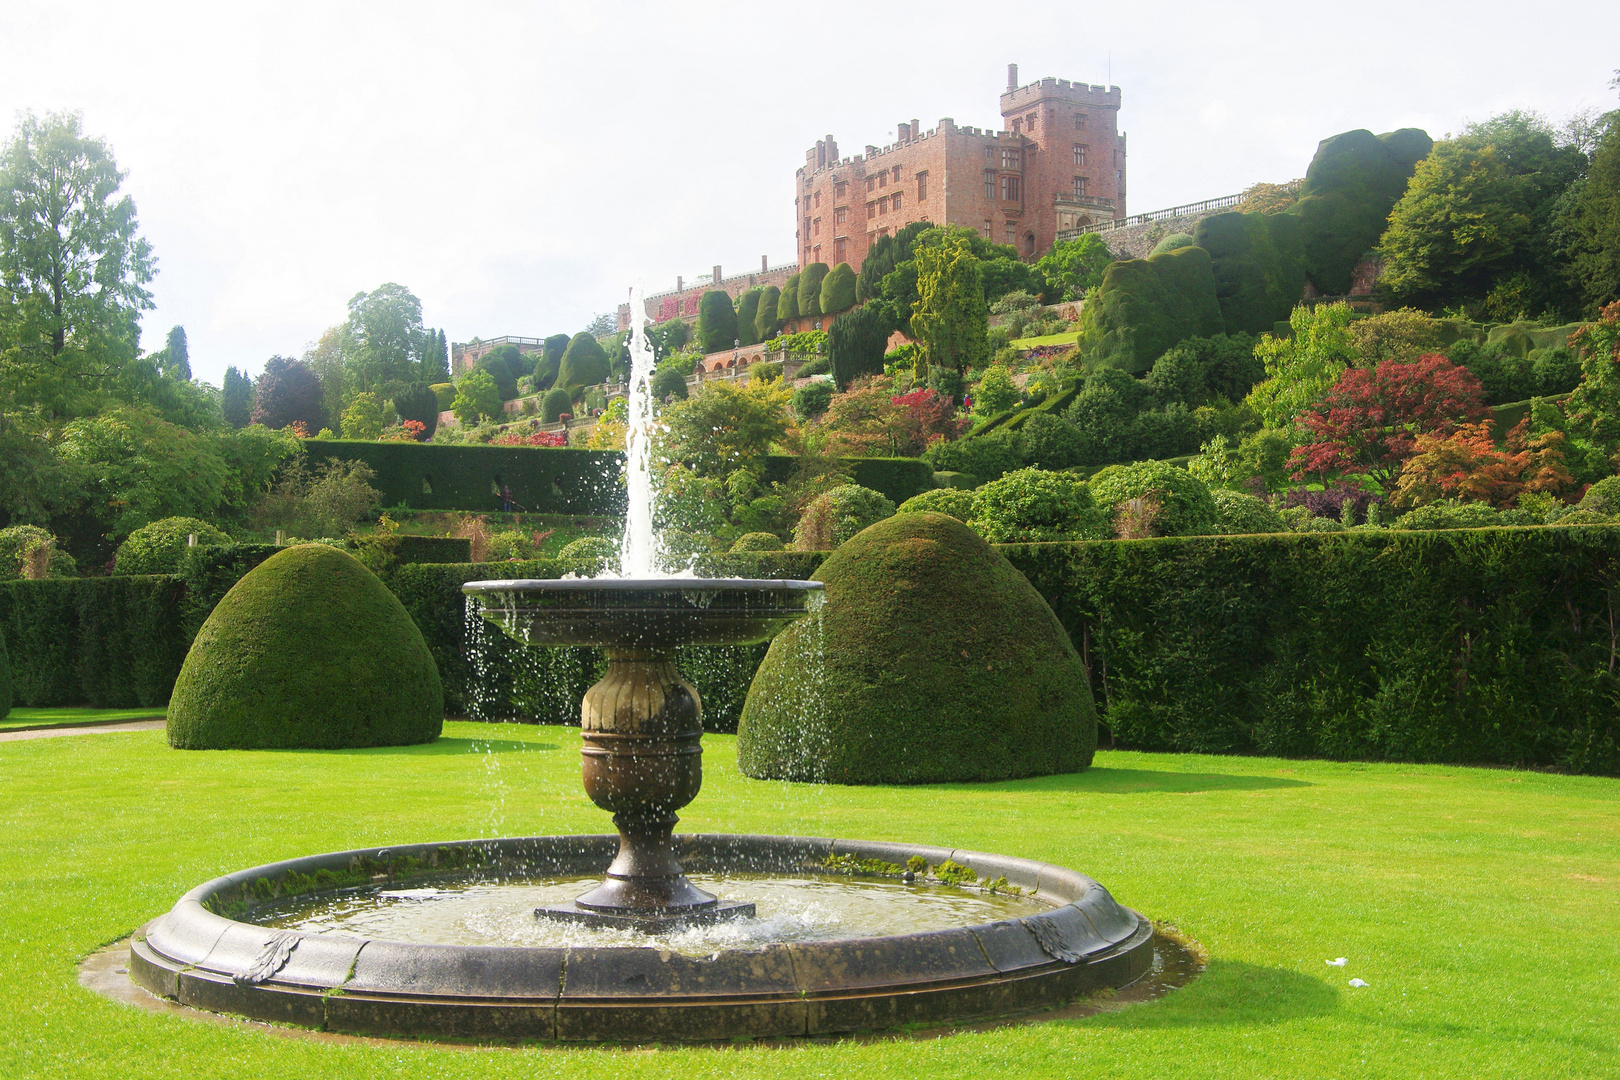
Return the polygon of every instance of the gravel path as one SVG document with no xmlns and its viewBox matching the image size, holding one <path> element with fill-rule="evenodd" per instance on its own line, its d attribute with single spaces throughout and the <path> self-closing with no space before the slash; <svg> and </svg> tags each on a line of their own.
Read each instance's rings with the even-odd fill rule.
<svg viewBox="0 0 1620 1080">
<path fill-rule="evenodd" d="M 165 719 L 151 719 L 105 724 L 35 728 L 0 732 L 0 742 L 4 742 L 98 733 L 144 731 L 164 729 Z"/>
</svg>

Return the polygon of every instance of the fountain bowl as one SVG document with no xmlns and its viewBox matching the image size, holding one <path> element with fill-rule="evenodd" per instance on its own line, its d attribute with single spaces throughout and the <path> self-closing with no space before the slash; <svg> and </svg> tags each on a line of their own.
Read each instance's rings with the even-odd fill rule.
<svg viewBox="0 0 1620 1080">
<path fill-rule="evenodd" d="M 1049 1009 L 1099 989 L 1124 987 L 1147 975 L 1153 963 L 1152 926 L 1091 878 L 1062 867 L 1020 858 L 945 848 L 881 842 L 746 835 L 683 835 L 673 841 L 681 860 L 693 869 L 803 875 L 829 872 L 829 860 L 840 857 L 902 865 L 915 855 L 938 867 L 949 860 L 1023 891 L 1048 908 L 1033 915 L 950 929 L 875 937 L 787 942 L 693 957 L 658 947 L 521 947 L 420 944 L 279 929 L 252 923 L 254 908 L 289 896 L 334 895 L 359 887 L 401 888 L 451 874 L 557 876 L 594 873 L 613 854 L 619 837 L 586 835 L 477 840 L 366 849 L 311 856 L 243 870 L 200 885 L 136 934 L 129 952 L 129 975 L 149 992 L 203 1010 L 316 1029 L 395 1037 L 506 1042 L 670 1042 L 814 1036 L 996 1019 Z"/>
<path fill-rule="evenodd" d="M 821 602 L 823 585 L 813 581 L 722 578 L 600 578 L 596 579 L 530 579 L 474 581 L 463 586 L 464 593 L 478 600 L 482 615 L 523 643 L 536 646 L 595 646 L 609 649 L 666 652 L 683 645 L 734 645 L 766 641 L 794 621 L 812 612 Z"/>
</svg>

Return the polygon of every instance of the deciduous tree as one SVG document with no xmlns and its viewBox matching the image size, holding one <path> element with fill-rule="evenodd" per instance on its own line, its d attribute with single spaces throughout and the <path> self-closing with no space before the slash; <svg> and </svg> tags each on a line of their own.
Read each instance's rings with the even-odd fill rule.
<svg viewBox="0 0 1620 1080">
<path fill-rule="evenodd" d="M 275 355 L 266 364 L 258 382 L 251 422 L 279 430 L 299 423 L 308 433 L 314 433 L 327 426 L 329 418 L 326 410 L 321 382 L 308 365 L 300 361 Z"/>
<path fill-rule="evenodd" d="M 957 234 L 942 235 L 938 242 L 918 246 L 916 253 L 918 303 L 910 321 L 911 335 L 921 346 L 923 368 L 945 367 L 962 377 L 968 368 L 982 365 L 987 353 L 988 308 L 983 291 L 978 259 L 973 256 L 969 244 Z"/>
</svg>

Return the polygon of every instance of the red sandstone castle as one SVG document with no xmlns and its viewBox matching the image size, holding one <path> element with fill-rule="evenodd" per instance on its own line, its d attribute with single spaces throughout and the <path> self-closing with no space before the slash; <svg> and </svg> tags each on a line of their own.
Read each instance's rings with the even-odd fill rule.
<svg viewBox="0 0 1620 1080">
<path fill-rule="evenodd" d="M 1117 129 L 1120 89 L 1047 78 L 1019 87 L 1016 65 L 1008 65 L 1008 89 L 1000 97 L 1003 131 L 958 127 L 950 117 L 925 132 L 916 120 L 899 124 L 897 141 L 888 146 L 866 145 L 864 154 L 841 159 L 832 135 L 815 143 L 795 177 L 796 265 L 770 267 L 764 258 L 759 272 L 723 278 L 718 265 L 711 276 L 690 283 L 678 280 L 676 290 L 645 297 L 647 315 L 657 323 L 672 318 L 695 319 L 703 291 L 720 288 L 734 298 L 751 287 L 782 284 L 801 267 L 816 262 L 849 263 L 857 272 L 874 240 L 917 220 L 968 227 L 996 243 L 1013 245 L 1024 259 L 1043 254 L 1061 234 L 1099 221 L 1126 217 L 1126 136 Z M 629 326 L 629 305 L 619 305 L 619 329 Z"/>
<path fill-rule="evenodd" d="M 1003 131 L 958 127 L 951 118 L 941 119 L 935 129 L 923 131 L 915 120 L 899 124 L 897 141 L 886 147 L 867 145 L 864 154 L 840 159 L 833 136 L 817 142 L 796 174 L 796 233 L 799 264 L 848 262 L 857 271 L 875 239 L 917 220 L 972 228 L 995 243 L 1013 245 L 1024 259 L 1037 256 L 1051 246 L 1059 234 L 1104 219 L 1126 217 L 1126 138 L 1117 128 L 1120 88 L 1085 85 L 1048 77 L 1025 86 L 1017 85 L 1017 65 L 1009 65 L 1008 88 L 1000 99 Z"/>
</svg>

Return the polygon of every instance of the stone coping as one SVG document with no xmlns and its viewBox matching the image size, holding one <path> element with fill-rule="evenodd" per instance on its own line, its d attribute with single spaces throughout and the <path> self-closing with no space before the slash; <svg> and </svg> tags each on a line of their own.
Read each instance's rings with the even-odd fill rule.
<svg viewBox="0 0 1620 1080">
<path fill-rule="evenodd" d="M 949 859 L 1052 904 L 1051 911 L 977 926 L 895 936 L 771 945 L 692 958 L 651 947 L 565 948 L 424 945 L 284 931 L 234 920 L 258 903 L 293 893 L 423 879 L 484 868 L 534 876 L 600 873 L 617 848 L 616 835 L 461 841 L 356 850 L 289 860 L 233 873 L 196 887 L 137 935 L 130 948 L 130 976 L 150 992 L 197 1008 L 324 1030 L 390 1036 L 500 1041 L 667 1042 L 808 1036 L 993 1019 L 1059 1006 L 1095 989 L 1128 985 L 1149 972 L 1153 928 L 1141 915 L 1119 905 L 1101 884 L 1075 871 L 1026 859 L 946 848 L 868 841 L 740 835 L 679 835 L 677 855 L 689 871 L 814 873 L 834 854 L 901 864 L 916 854 L 936 866 Z"/>
</svg>

